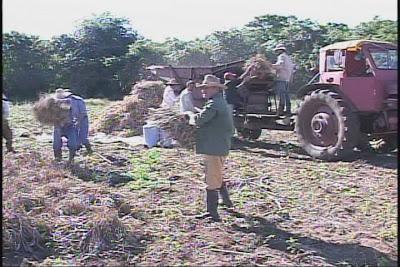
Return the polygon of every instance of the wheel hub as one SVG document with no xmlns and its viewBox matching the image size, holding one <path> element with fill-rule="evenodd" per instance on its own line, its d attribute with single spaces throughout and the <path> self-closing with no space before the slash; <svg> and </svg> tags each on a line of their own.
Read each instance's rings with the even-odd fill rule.
<svg viewBox="0 0 400 267">
<path fill-rule="evenodd" d="M 329 122 L 330 118 L 329 114 L 325 113 L 318 113 L 316 114 L 315 114 L 311 121 L 311 127 L 314 133 L 315 134 L 319 136 L 326 132 L 329 126 Z"/>
<path fill-rule="evenodd" d="M 319 109 L 317 113 L 312 116 L 310 123 L 310 132 L 312 136 L 313 142 L 315 145 L 319 145 L 325 147 L 336 144 L 337 138 L 337 121 L 335 115 L 332 111 L 325 107 Z"/>
</svg>

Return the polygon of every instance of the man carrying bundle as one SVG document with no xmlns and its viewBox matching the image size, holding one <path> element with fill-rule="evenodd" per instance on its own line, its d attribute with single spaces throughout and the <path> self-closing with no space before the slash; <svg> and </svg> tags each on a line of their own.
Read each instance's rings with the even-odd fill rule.
<svg viewBox="0 0 400 267">
<path fill-rule="evenodd" d="M 175 79 L 171 79 L 170 81 L 166 83 L 166 88 L 164 89 L 163 98 L 162 102 L 160 106 L 166 108 L 172 109 L 176 103 L 180 100 L 179 98 L 179 94 L 182 88 L 182 85 Z M 168 133 L 162 130 L 160 132 L 160 140 L 159 142 L 161 147 L 167 148 L 171 148 L 173 146 L 174 140 L 170 137 Z"/>
<path fill-rule="evenodd" d="M 6 141 L 6 144 L 7 152 L 11 152 L 15 153 L 16 151 L 13 149 L 12 144 L 12 131 L 9 125 L 8 118 L 10 114 L 10 108 L 9 101 L 5 95 L 3 93 L 2 108 L 3 112 L 2 123 L 3 137 Z"/>
<path fill-rule="evenodd" d="M 182 88 L 180 83 L 177 82 L 176 79 L 173 79 L 166 83 L 167 87 L 164 89 L 163 98 L 161 105 L 161 107 L 163 107 L 172 108 L 177 101 L 179 101 L 179 98 L 178 98 L 181 88 Z"/>
<path fill-rule="evenodd" d="M 278 115 L 283 115 L 284 113 L 291 114 L 291 107 L 290 98 L 288 93 L 289 83 L 292 77 L 294 65 L 289 57 L 286 52 L 286 47 L 282 44 L 278 44 L 274 50 L 278 55 L 277 62 L 271 66 L 276 70 L 277 79 L 275 84 L 276 88 L 276 94 L 279 95 L 279 100 Z"/>
<path fill-rule="evenodd" d="M 224 92 L 224 96 L 228 104 L 228 107 L 230 107 L 231 111 L 237 107 L 242 105 L 242 98 L 241 100 L 239 93 L 238 95 L 238 90 L 237 86 L 242 81 L 238 79 L 236 74 L 231 72 L 225 72 L 224 77 L 225 82 L 224 84 L 227 88 Z"/>
<path fill-rule="evenodd" d="M 70 99 L 72 118 L 78 130 L 78 151 L 83 144 L 90 155 L 93 152 L 90 143 L 88 139 L 89 123 L 86 105 L 82 97 L 79 96 L 72 93 L 67 89 L 60 88 L 56 90 L 56 99 Z"/>
<path fill-rule="evenodd" d="M 182 113 L 189 111 L 193 112 L 197 112 L 197 110 L 193 103 L 193 97 L 192 93 L 195 88 L 195 82 L 191 80 L 189 80 L 186 84 L 186 88 L 182 91 L 179 97 L 180 111 Z"/>
<path fill-rule="evenodd" d="M 67 141 L 67 146 L 69 150 L 69 158 L 68 163 L 71 164 L 73 163 L 76 152 L 78 148 L 78 129 L 77 125 L 72 116 L 71 108 L 70 108 L 68 121 L 64 122 L 57 123 L 54 125 L 53 136 L 53 148 L 55 160 L 58 162 L 62 162 L 62 147 L 63 143 L 62 138 L 63 137 L 67 138 L 68 142 Z M 55 97 L 56 101 L 65 105 L 71 106 L 71 99 L 60 99 L 61 95 L 61 91 L 59 90 Z"/>
<path fill-rule="evenodd" d="M 203 82 L 198 86 L 202 89 L 203 97 L 208 99 L 200 113 L 196 114 L 189 112 L 187 114 L 193 124 L 197 126 L 196 135 L 196 154 L 204 154 L 205 170 L 205 180 L 207 185 L 206 190 L 206 203 L 207 213 L 195 217 L 200 218 L 210 218 L 214 221 L 221 221 L 217 210 L 218 206 L 218 189 L 222 197 L 223 203 L 229 208 L 234 207 L 230 199 L 226 185 L 223 181 L 223 170 L 224 162 L 229 153 L 232 138 L 234 131 L 233 119 L 222 93 L 222 89 L 226 89 L 225 85 L 221 84 L 218 77 L 209 74 L 205 76 Z"/>
</svg>

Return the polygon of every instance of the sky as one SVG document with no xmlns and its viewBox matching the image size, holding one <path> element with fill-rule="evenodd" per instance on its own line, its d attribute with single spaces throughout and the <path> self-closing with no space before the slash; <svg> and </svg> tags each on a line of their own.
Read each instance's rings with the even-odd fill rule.
<svg viewBox="0 0 400 267">
<path fill-rule="evenodd" d="M 174 37 L 186 41 L 204 37 L 214 31 L 225 30 L 236 27 L 240 28 L 257 16 L 269 14 L 286 16 L 293 15 L 301 19 L 307 18 L 322 24 L 329 22 L 344 23 L 351 27 L 370 20 L 375 16 L 379 16 L 383 19 L 397 20 L 397 0 L 392 0 L 3 0 L 2 17 L 3 32 L 17 31 L 21 33 L 39 36 L 43 39 L 49 39 L 54 36 L 73 33 L 81 21 L 108 11 L 114 16 L 127 18 L 133 28 L 141 35 L 154 41 L 162 42 L 168 37 Z"/>
</svg>

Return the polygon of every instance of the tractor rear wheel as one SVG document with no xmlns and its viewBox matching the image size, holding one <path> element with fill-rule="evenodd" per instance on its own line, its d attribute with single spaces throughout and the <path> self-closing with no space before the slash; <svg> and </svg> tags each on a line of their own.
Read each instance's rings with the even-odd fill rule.
<svg viewBox="0 0 400 267">
<path fill-rule="evenodd" d="M 300 144 L 305 151 L 312 157 L 324 160 L 336 160 L 343 159 L 352 154 L 354 148 L 357 144 L 357 140 L 360 133 L 360 123 L 357 115 L 351 111 L 349 107 L 338 94 L 327 90 L 317 90 L 305 96 L 304 100 L 299 107 L 295 125 L 295 130 Z"/>
<path fill-rule="evenodd" d="M 246 139 L 253 140 L 255 140 L 259 138 L 261 134 L 262 130 L 263 129 L 255 129 L 241 128 L 237 128 L 237 131 L 240 136 Z"/>
</svg>

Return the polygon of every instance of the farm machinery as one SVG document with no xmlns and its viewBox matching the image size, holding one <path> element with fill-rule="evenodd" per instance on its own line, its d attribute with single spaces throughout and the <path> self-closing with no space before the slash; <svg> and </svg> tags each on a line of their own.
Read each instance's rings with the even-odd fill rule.
<svg viewBox="0 0 400 267">
<path fill-rule="evenodd" d="M 235 126 L 239 135 L 249 139 L 256 139 L 261 135 L 262 129 L 295 131 L 301 146 L 311 157 L 326 160 L 339 160 L 351 155 L 355 147 L 363 148 L 371 137 L 383 139 L 387 147 L 393 148 L 397 147 L 397 129 L 398 125 L 397 112 L 398 91 L 397 86 L 397 46 L 391 43 L 366 40 L 354 40 L 331 44 L 320 49 L 319 54 L 319 72 L 310 82 L 297 90 L 297 98 L 301 101 L 297 110 L 293 114 L 279 115 L 276 95 L 273 82 L 260 83 L 249 86 L 250 95 L 240 107 L 235 107 L 233 113 Z M 205 74 L 213 74 L 221 78 L 226 71 L 239 74 L 243 72 L 244 60 L 221 65 L 206 67 L 189 67 L 151 66 L 147 69 L 161 79 L 175 78 L 183 84 L 190 79 L 200 83 Z"/>
</svg>

